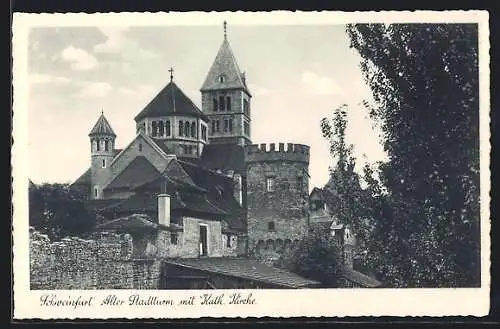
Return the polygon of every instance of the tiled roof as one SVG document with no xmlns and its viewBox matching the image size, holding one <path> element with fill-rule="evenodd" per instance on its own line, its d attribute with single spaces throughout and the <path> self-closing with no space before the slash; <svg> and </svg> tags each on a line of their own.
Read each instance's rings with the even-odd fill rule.
<svg viewBox="0 0 500 329">
<path fill-rule="evenodd" d="M 145 183 L 145 182 L 149 182 L 161 177 L 161 173 L 157 171 L 155 167 L 143 156 L 138 156 L 132 160 L 121 173 L 120 173 L 104 188 L 108 190 L 110 189 L 123 188 L 133 189 Z"/>
<path fill-rule="evenodd" d="M 167 140 L 155 138 L 151 137 L 151 138 L 165 154 L 173 154 L 173 153 L 168 147 L 166 144 Z"/>
<path fill-rule="evenodd" d="M 111 127 L 111 126 L 102 113 L 101 115 L 89 134 L 89 136 L 96 135 L 109 135 L 116 136 L 116 135 Z"/>
<path fill-rule="evenodd" d="M 244 77 L 237 63 L 228 41 L 225 38 L 222 44 L 202 86 L 201 91 L 224 89 L 242 88 L 249 93 Z M 225 76 L 222 81 L 218 78 Z"/>
<path fill-rule="evenodd" d="M 356 283 L 364 287 L 371 288 L 379 287 L 382 283 L 379 281 L 360 272 L 348 268 L 344 268 L 342 272 L 342 276 L 348 280 L 352 282 Z"/>
<path fill-rule="evenodd" d="M 179 162 L 192 179 L 195 184 L 207 190 L 207 197 L 210 202 L 217 207 L 225 211 L 229 215 L 226 219 L 230 227 L 243 232 L 246 228 L 246 217 L 244 209 L 239 204 L 234 197 L 233 182 L 231 178 L 208 169 L 197 166 L 187 162 L 179 161 Z"/>
<path fill-rule="evenodd" d="M 179 114 L 180 115 L 188 115 L 202 118 L 208 122 L 208 117 L 190 100 L 174 82 L 170 82 L 157 94 L 135 118 L 136 122 L 137 121 L 145 117 L 153 117 L 173 115 Z"/>
<path fill-rule="evenodd" d="M 89 168 L 76 180 L 70 185 L 86 185 L 90 184 L 91 177 L 91 168 Z"/>
<path fill-rule="evenodd" d="M 198 213 L 220 216 L 224 216 L 227 214 L 222 210 L 215 206 L 208 200 L 204 194 L 198 193 L 192 193 L 184 191 L 177 196 L 171 196 L 171 210 L 186 210 Z M 101 211 L 108 213 L 156 213 L 158 208 L 157 193 L 136 193 L 128 198 L 103 209 Z"/>
<path fill-rule="evenodd" d="M 274 285 L 291 288 L 301 288 L 319 284 L 319 282 L 307 279 L 290 272 L 263 264 L 254 260 L 239 258 L 195 258 L 193 259 L 185 259 L 167 260 L 167 262 L 176 265 L 208 272 L 252 280 Z"/>
<path fill-rule="evenodd" d="M 245 172 L 245 156 L 244 149 L 242 146 L 234 144 L 215 144 L 211 145 L 209 144 L 204 147 L 200 162 L 205 167 L 210 169 L 223 171 L 232 170 L 240 174 Z"/>
<path fill-rule="evenodd" d="M 101 230 L 109 230 L 123 232 L 129 232 L 135 230 L 155 230 L 159 229 L 166 230 L 182 230 L 182 227 L 175 223 L 170 223 L 170 226 L 160 225 L 151 221 L 147 215 L 137 214 L 133 214 L 128 216 L 112 220 L 101 224 L 96 226 L 96 229 Z"/>
<path fill-rule="evenodd" d="M 99 210 L 112 205 L 117 204 L 123 201 L 123 199 L 91 199 L 89 200 L 85 200 L 84 203 L 86 208 L 90 211 L 99 211 Z"/>
</svg>

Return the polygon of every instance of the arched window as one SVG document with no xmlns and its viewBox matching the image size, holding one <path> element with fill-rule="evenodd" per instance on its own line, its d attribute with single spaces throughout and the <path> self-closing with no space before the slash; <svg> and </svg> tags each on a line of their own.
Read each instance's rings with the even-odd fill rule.
<svg viewBox="0 0 500 329">
<path fill-rule="evenodd" d="M 179 136 L 183 136 L 183 131 L 184 127 L 182 119 L 180 122 L 179 120 Z"/>
<path fill-rule="evenodd" d="M 98 144 L 96 140 L 93 140 L 92 143 L 92 149 L 93 151 L 97 151 L 98 149 Z"/>
<path fill-rule="evenodd" d="M 101 147 L 100 142 L 98 139 L 96 142 L 96 151 L 100 151 L 100 145 Z"/>
<path fill-rule="evenodd" d="M 157 132 L 158 128 L 157 121 L 153 121 L 152 124 L 152 136 L 155 137 L 157 136 L 158 130 Z"/>
<path fill-rule="evenodd" d="M 196 136 L 196 124 L 197 123 L 193 122 L 191 124 L 191 137 L 195 138 Z"/>
<path fill-rule="evenodd" d="M 218 103 L 217 98 L 213 98 L 213 111 L 216 112 L 218 111 Z"/>
<path fill-rule="evenodd" d="M 185 132 L 184 133 L 186 137 L 189 137 L 190 133 L 190 124 L 187 120 L 185 123 L 185 130 L 184 128 Z"/>
<path fill-rule="evenodd" d="M 243 102 L 244 114 L 249 117 L 250 115 L 249 103 L 248 100 L 245 99 Z"/>
<path fill-rule="evenodd" d="M 163 121 L 159 121 L 158 123 L 159 125 L 158 129 L 159 127 L 159 137 L 163 137 L 164 135 L 164 123 Z"/>
<path fill-rule="evenodd" d="M 228 95 L 228 97 L 226 97 L 226 107 L 227 111 L 231 111 L 231 99 Z"/>
<path fill-rule="evenodd" d="M 207 137 L 207 127 L 203 125 L 202 124 L 201 130 L 202 136 L 202 140 L 206 141 Z"/>
<path fill-rule="evenodd" d="M 109 142 L 110 141 L 106 140 L 105 139 L 104 146 L 105 151 L 109 151 Z"/>
<path fill-rule="evenodd" d="M 165 124 L 166 134 L 166 136 L 170 136 L 171 134 L 171 129 L 170 122 L 168 119 Z"/>
<path fill-rule="evenodd" d="M 221 111 L 225 111 L 225 107 L 224 96 L 219 96 L 219 110 Z"/>
</svg>

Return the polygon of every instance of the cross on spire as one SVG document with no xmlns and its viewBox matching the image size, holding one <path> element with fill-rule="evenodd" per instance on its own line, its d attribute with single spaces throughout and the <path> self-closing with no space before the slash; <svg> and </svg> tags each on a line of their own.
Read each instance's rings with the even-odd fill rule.
<svg viewBox="0 0 500 329">
<path fill-rule="evenodd" d="M 103 115 L 103 109 L 101 109 L 101 115 Z"/>
<path fill-rule="evenodd" d="M 225 21 L 223 22 L 224 34 L 224 38 L 226 41 L 227 37 L 227 22 Z"/>
<path fill-rule="evenodd" d="M 172 83 L 173 79 L 173 75 L 174 69 L 172 67 L 168 70 L 170 73 L 170 80 Z"/>
</svg>

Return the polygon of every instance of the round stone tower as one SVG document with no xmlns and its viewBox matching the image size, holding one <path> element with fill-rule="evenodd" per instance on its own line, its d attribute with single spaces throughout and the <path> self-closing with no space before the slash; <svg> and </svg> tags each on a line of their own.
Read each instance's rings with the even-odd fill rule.
<svg viewBox="0 0 500 329">
<path fill-rule="evenodd" d="M 307 145 L 287 143 L 280 143 L 277 150 L 275 143 L 268 144 L 250 145 L 245 147 L 247 178 L 247 202 L 248 246 L 250 255 L 273 254 L 279 254 L 284 251 L 292 249 L 306 234 L 308 226 L 308 207 L 309 177 L 308 173 L 310 149 Z"/>
</svg>

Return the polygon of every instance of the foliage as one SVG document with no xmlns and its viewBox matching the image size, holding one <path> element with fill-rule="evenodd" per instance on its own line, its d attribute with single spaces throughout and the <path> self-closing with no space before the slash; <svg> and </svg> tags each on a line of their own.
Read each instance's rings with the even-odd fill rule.
<svg viewBox="0 0 500 329">
<path fill-rule="evenodd" d="M 337 221 L 351 228 L 354 234 L 357 238 L 357 250 L 356 254 L 366 254 L 369 248 L 368 245 L 372 227 L 371 214 L 367 208 L 371 202 L 369 194 L 362 189 L 360 182 L 361 178 L 356 171 L 356 161 L 353 155 L 353 145 L 346 142 L 347 113 L 348 109 L 348 105 L 344 104 L 334 110 L 332 119 L 324 118 L 321 122 L 321 128 L 323 136 L 330 142 L 330 153 L 336 160 L 334 166 L 330 168 L 330 178 L 323 191 L 327 205 Z"/>
<path fill-rule="evenodd" d="M 371 179 L 368 189 L 373 198 L 370 208 L 376 221 L 369 258 L 381 275 L 395 286 L 419 287 L 478 286 L 480 281 L 479 182 L 479 148 L 478 51 L 477 24 L 357 24 L 346 27 L 352 46 L 362 55 L 361 68 L 378 105 L 371 109 L 371 115 L 380 126 L 383 133 L 383 145 L 390 161 L 377 168 L 382 185 Z M 364 170 L 368 181 L 373 176 L 373 170 Z M 387 188 L 387 195 L 379 193 L 381 188 Z"/>
<path fill-rule="evenodd" d="M 83 197 L 79 192 L 72 189 L 66 184 L 44 184 L 39 186 L 31 185 L 29 189 L 29 224 L 39 231 L 56 240 L 67 236 L 80 235 L 89 231 L 94 227 L 95 221 L 95 215 L 90 213 L 85 206 L 83 201 Z"/>
<path fill-rule="evenodd" d="M 327 286 L 336 286 L 342 267 L 342 257 L 339 246 L 331 236 L 320 230 L 311 230 L 305 239 L 301 240 L 297 248 L 294 249 L 287 260 L 287 268 L 291 271 L 308 278 L 321 282 Z"/>
</svg>

